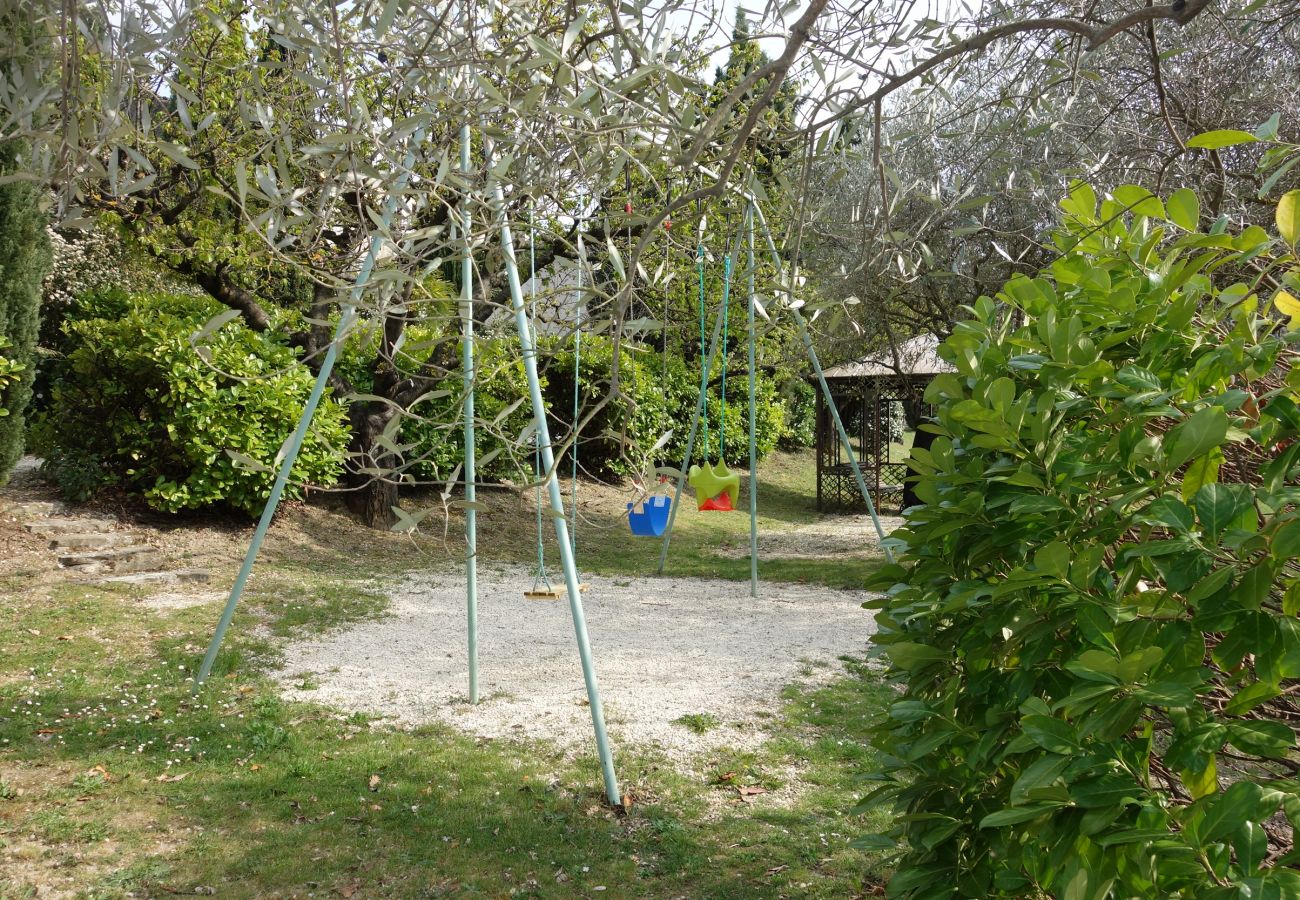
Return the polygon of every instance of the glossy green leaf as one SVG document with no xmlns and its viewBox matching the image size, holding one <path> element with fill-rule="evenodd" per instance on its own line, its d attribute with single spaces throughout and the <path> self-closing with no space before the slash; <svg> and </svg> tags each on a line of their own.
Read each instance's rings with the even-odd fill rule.
<svg viewBox="0 0 1300 900">
<path fill-rule="evenodd" d="M 1185 188 L 1176 191 L 1168 198 L 1166 205 L 1170 220 L 1180 227 L 1189 232 L 1195 232 L 1199 229 L 1200 209 L 1199 200 L 1195 192 Z"/>
<path fill-rule="evenodd" d="M 1252 133 L 1234 129 L 1222 129 L 1198 134 L 1187 141 L 1188 147 L 1194 148 L 1215 150 L 1243 144 L 1256 142 L 1258 139 Z"/>
<path fill-rule="evenodd" d="M 1221 407 L 1211 406 L 1199 410 L 1169 432 L 1164 441 L 1166 462 L 1170 470 L 1178 469 L 1187 462 L 1219 447 L 1227 437 L 1229 423 L 1225 412 Z"/>
</svg>

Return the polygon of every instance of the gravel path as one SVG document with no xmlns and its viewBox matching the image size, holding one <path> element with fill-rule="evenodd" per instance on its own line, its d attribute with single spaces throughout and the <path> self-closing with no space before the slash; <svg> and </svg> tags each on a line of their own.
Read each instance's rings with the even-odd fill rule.
<svg viewBox="0 0 1300 900">
<path fill-rule="evenodd" d="M 837 656 L 861 655 L 874 628 L 870 613 L 860 607 L 870 594 L 803 585 L 761 584 L 758 599 L 748 597 L 748 583 L 693 579 L 628 579 L 587 576 L 584 603 L 611 739 L 620 744 L 649 745 L 679 760 L 718 746 L 754 747 L 765 739 L 764 718 L 778 709 L 781 689 L 789 683 L 839 671 Z M 567 601 L 525 600 L 521 594 L 533 582 L 526 570 L 480 571 L 480 705 L 467 704 L 463 584 L 454 573 L 407 577 L 393 590 L 390 615 L 320 639 L 287 647 L 282 679 L 286 696 L 386 715 L 408 725 L 440 720 L 482 737 L 548 738 L 567 748 L 590 746 L 591 724 Z M 673 721 L 690 714 L 714 716 L 722 725 L 699 735 Z"/>
</svg>

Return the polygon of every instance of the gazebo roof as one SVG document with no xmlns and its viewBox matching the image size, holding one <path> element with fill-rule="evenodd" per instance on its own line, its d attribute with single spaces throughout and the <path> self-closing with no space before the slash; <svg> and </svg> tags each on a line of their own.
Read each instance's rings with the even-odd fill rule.
<svg viewBox="0 0 1300 900">
<path fill-rule="evenodd" d="M 859 360 L 830 367 L 823 372 L 826 379 L 848 379 L 921 375 L 928 376 L 955 371 L 953 367 L 937 355 L 938 338 L 930 333 L 911 338 L 897 347 L 898 367 L 894 362 L 894 354 L 887 349 L 883 349 Z"/>
</svg>

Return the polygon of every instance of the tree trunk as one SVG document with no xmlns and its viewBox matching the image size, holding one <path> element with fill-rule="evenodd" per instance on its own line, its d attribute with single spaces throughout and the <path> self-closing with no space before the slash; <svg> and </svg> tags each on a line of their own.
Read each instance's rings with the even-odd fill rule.
<svg viewBox="0 0 1300 900">
<path fill-rule="evenodd" d="M 373 470 L 390 470 L 396 461 L 392 454 L 376 442 L 394 414 L 391 408 L 372 403 L 357 402 L 351 406 L 349 416 L 353 434 L 349 450 L 353 455 L 347 466 L 345 484 L 349 490 L 345 495 L 348 508 L 367 527 L 386 530 L 397 519 L 391 509 L 399 504 L 399 491 L 391 473 L 384 476 L 372 474 Z"/>
<path fill-rule="evenodd" d="M 905 405 L 905 415 L 908 426 L 915 430 L 912 447 L 916 449 L 930 449 L 936 435 L 932 432 L 919 430 L 920 425 L 924 423 L 927 410 L 923 401 L 913 396 Z M 922 502 L 915 493 L 914 475 L 910 472 L 904 482 L 902 501 L 903 510 Z"/>
</svg>

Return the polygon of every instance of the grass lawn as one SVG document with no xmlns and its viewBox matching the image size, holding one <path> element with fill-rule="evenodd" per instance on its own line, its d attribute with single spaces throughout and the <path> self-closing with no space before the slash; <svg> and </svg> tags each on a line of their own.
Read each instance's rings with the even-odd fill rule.
<svg viewBox="0 0 1300 900">
<path fill-rule="evenodd" d="M 878 553 L 840 554 L 831 563 L 822 556 L 763 556 L 764 536 L 788 534 L 818 520 L 814 456 L 810 451 L 801 453 L 774 452 L 760 464 L 758 495 L 758 530 L 760 538 L 760 578 L 775 581 L 820 583 L 835 587 L 860 587 L 879 562 Z M 740 498 L 735 512 L 700 512 L 688 488 L 683 495 L 674 527 L 664 575 L 747 580 L 750 576 L 749 548 L 748 475 L 744 469 L 734 469 L 743 475 Z M 605 575 L 650 576 L 656 572 L 662 539 L 633 537 L 626 522 L 627 493 L 584 482 L 579 485 L 578 562 L 581 570 Z M 516 497 L 495 490 L 479 493 L 491 511 L 480 516 L 479 551 L 485 559 L 532 564 L 535 559 L 536 527 L 532 492 Z M 548 517 L 543 522 L 544 553 L 554 572 L 559 572 L 559 554 Z M 463 531 L 458 520 L 453 520 L 449 532 L 458 541 Z M 570 482 L 562 480 L 567 505 Z M 427 529 L 440 534 L 440 525 Z M 664 486 L 671 497 L 672 483 Z"/>
<path fill-rule="evenodd" d="M 789 688 L 772 722 L 772 738 L 757 752 L 718 751 L 688 771 L 636 748 L 620 748 L 617 765 L 632 807 L 620 815 L 603 805 L 598 764 L 590 754 L 569 755 L 548 744 L 477 740 L 443 725 L 405 730 L 314 705 L 284 703 L 265 674 L 283 641 L 384 612 L 375 578 L 429 562 L 403 538 L 350 531 L 334 516 L 332 533 L 315 540 L 273 541 L 210 682 L 196 698 L 188 685 L 213 623 L 213 605 L 164 611 L 139 603 L 140 588 L 10 578 L 0 622 L 0 898 L 35 896 L 37 885 L 57 896 L 106 897 L 206 893 L 227 897 L 304 896 L 440 896 L 853 897 L 878 893 L 880 861 L 850 843 L 880 823 L 850 812 L 872 761 L 863 734 L 887 692 L 857 661 L 842 661 L 843 672 L 810 688 Z M 681 518 L 669 572 L 747 578 L 748 559 L 718 559 L 710 551 L 747 535 L 747 516 L 707 518 L 697 514 Z M 764 473 L 764 527 L 785 528 L 812 520 L 796 457 L 783 457 Z M 643 575 L 654 554 L 615 539 L 589 541 L 588 570 Z M 765 568 L 765 577 L 857 583 L 871 564 L 857 560 L 833 574 L 834 563 L 796 560 Z M 519 559 L 519 535 L 503 527 L 484 543 L 486 557 Z M 710 728 L 706 716 L 681 727 Z"/>
</svg>

